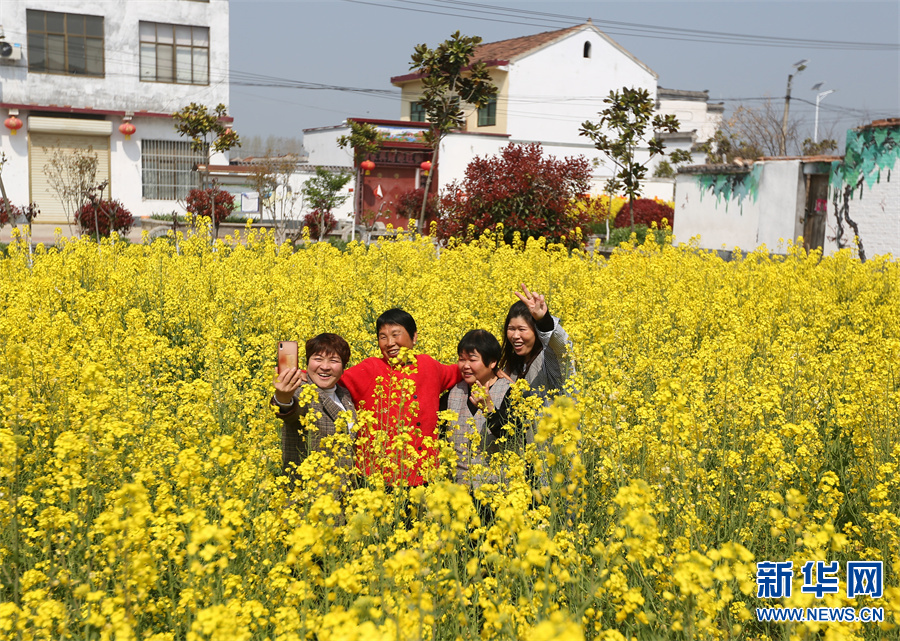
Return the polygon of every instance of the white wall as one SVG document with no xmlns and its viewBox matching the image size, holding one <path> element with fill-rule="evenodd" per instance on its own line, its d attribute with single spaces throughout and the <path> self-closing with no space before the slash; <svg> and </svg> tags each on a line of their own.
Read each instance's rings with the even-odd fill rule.
<svg viewBox="0 0 900 641">
<path fill-rule="evenodd" d="M 303 145 L 308 154 L 308 161 L 310 165 L 347 167 L 353 168 L 353 152 L 349 147 L 343 149 L 338 146 L 337 140 L 340 136 L 350 134 L 350 129 L 348 125 L 338 126 L 304 130 Z"/>
<path fill-rule="evenodd" d="M 2 179 L 9 199 L 14 205 L 19 206 L 27 204 L 29 195 L 29 182 L 27 156 L 28 150 L 28 136 L 24 126 L 14 136 L 4 127 L 0 127 L 0 151 L 7 157 L 7 162 L 2 171 Z M 5 110 L 0 109 L 0 122 L 6 119 L 8 114 Z M 23 117 L 19 116 L 22 121 L 27 122 Z"/>
<path fill-rule="evenodd" d="M 753 170 L 758 173 L 758 186 L 755 197 L 751 192 L 742 199 L 719 196 L 702 186 L 696 174 L 679 173 L 676 179 L 675 203 L 674 242 L 685 243 L 699 236 L 699 246 L 708 249 L 732 249 L 736 247 L 749 252 L 763 245 L 771 252 L 782 253 L 786 250 L 786 242 L 802 234 L 801 218 L 805 204 L 805 187 L 800 160 L 780 160 L 757 163 Z"/>
<path fill-rule="evenodd" d="M 487 136 L 471 133 L 457 133 L 448 135 L 443 139 L 439 154 L 439 168 L 438 172 L 439 190 L 443 190 L 446 186 L 455 181 L 463 181 L 468 164 L 477 157 L 496 156 L 501 149 L 509 144 L 509 140 L 505 137 L 495 136 Z"/>
<path fill-rule="evenodd" d="M 856 189 L 848 204 L 848 217 L 858 225 L 859 233 L 867 259 L 876 256 L 889 254 L 895 258 L 900 258 L 900 162 L 896 162 L 890 170 L 890 181 L 887 171 L 882 171 L 881 180 L 872 185 L 864 184 L 862 194 Z M 838 233 L 837 220 L 833 202 L 834 192 L 830 190 L 827 206 L 826 230 L 823 252 L 829 254 L 838 250 Z M 843 222 L 843 243 L 844 247 L 853 246 L 854 231 L 847 222 Z"/>
<path fill-rule="evenodd" d="M 62 3 L 56 0 L 4 0 L 0 4 L 0 20 L 8 42 L 22 44 L 24 56 L 20 62 L 0 64 L 0 102 L 19 104 L 54 105 L 100 109 L 170 113 L 193 101 L 212 107 L 220 103 L 229 104 L 229 0 L 210 0 L 206 2 L 146 2 L 111 0 L 83 0 L 77 3 Z M 100 78 L 31 72 L 27 72 L 27 57 L 26 8 L 42 10 L 104 16 L 104 44 L 105 76 Z M 209 86 L 143 82 L 139 79 L 139 21 L 145 21 L 210 27 L 210 79 Z"/>
<path fill-rule="evenodd" d="M 507 132 L 512 139 L 543 141 L 547 143 L 584 143 L 587 139 L 578 134 L 579 126 L 587 119 L 597 120 L 597 113 L 605 108 L 603 100 L 611 90 L 620 90 L 624 86 L 648 89 L 651 99 L 656 100 L 656 75 L 637 62 L 591 28 L 577 32 L 552 45 L 536 51 L 510 64 L 509 71 L 509 107 Z M 583 58 L 584 42 L 591 42 L 591 58 Z M 570 99 L 587 96 L 592 99 Z"/>
<path fill-rule="evenodd" d="M 704 142 L 713 137 L 722 120 L 722 112 L 708 110 L 708 102 L 696 100 L 661 100 L 659 102 L 658 112 L 664 115 L 675 115 L 679 122 L 679 131 L 686 132 L 696 131 L 696 142 Z"/>
</svg>

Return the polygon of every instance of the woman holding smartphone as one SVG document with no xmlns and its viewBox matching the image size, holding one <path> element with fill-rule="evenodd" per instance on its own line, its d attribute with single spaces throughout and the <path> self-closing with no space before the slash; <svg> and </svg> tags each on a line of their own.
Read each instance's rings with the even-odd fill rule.
<svg viewBox="0 0 900 641">
<path fill-rule="evenodd" d="M 330 333 L 323 333 L 307 341 L 305 347 L 307 364 L 306 377 L 308 382 L 315 387 L 315 401 L 302 405 L 299 400 L 304 377 L 297 366 L 297 343 L 289 341 L 282 342 L 279 347 L 279 366 L 273 381 L 275 391 L 271 403 L 279 409 L 277 416 L 283 420 L 282 439 L 282 465 L 284 472 L 294 479 L 296 467 L 312 452 L 322 450 L 325 439 L 336 434 L 338 419 L 341 413 L 346 413 L 348 432 L 355 420 L 354 405 L 350 393 L 338 384 L 350 359 L 350 346 L 341 336 Z M 348 470 L 352 464 L 352 452 L 346 451 L 339 454 L 338 465 Z M 301 420 L 312 410 L 317 414 L 314 430 L 306 429 Z"/>
</svg>

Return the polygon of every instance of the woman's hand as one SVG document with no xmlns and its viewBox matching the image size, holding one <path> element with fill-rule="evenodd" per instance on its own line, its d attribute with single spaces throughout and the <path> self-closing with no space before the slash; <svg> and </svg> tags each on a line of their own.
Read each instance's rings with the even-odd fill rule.
<svg viewBox="0 0 900 641">
<path fill-rule="evenodd" d="M 533 318 L 537 321 L 541 320 L 548 312 L 548 308 L 544 296 L 530 291 L 524 283 L 521 284 L 522 292 L 515 292 L 516 296 L 527 306 Z"/>
<path fill-rule="evenodd" d="M 488 389 L 476 380 L 470 389 L 470 394 L 469 398 L 473 405 L 477 406 L 484 414 L 489 414 L 495 411 L 495 407 L 493 401 L 488 392 Z"/>
<path fill-rule="evenodd" d="M 275 400 L 282 405 L 287 405 L 292 402 L 294 393 L 304 381 L 303 372 L 297 368 L 289 368 L 279 374 L 277 368 L 274 368 L 273 386 L 275 387 Z"/>
</svg>

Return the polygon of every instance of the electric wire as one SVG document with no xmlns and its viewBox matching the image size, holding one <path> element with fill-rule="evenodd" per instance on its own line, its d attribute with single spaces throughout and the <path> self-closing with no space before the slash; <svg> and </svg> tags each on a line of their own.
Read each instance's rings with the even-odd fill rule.
<svg viewBox="0 0 900 641">
<path fill-rule="evenodd" d="M 850 41 L 835 41 L 753 35 L 680 28 L 611 21 L 598 20 L 595 24 L 608 25 L 614 28 L 602 30 L 607 34 L 654 38 L 688 42 L 703 42 L 721 44 L 774 47 L 841 50 L 900 51 L 900 43 L 874 43 Z M 528 26 L 558 28 L 562 24 L 566 26 L 576 26 L 584 22 L 583 18 L 528 10 L 446 0 L 437 0 L 443 4 L 468 5 L 479 8 L 462 8 L 477 15 L 470 15 L 387 4 L 380 2 L 361 0 L 342 0 L 345 2 L 399 10 L 510 24 L 523 24 Z M 502 15 L 523 18 L 522 14 L 541 14 L 543 22 L 536 22 L 535 18 L 523 17 L 533 21 L 526 23 L 517 20 L 483 17 L 477 13 L 486 13 L 490 15 Z M 418 0 L 393 0 L 406 5 L 435 6 Z"/>
</svg>

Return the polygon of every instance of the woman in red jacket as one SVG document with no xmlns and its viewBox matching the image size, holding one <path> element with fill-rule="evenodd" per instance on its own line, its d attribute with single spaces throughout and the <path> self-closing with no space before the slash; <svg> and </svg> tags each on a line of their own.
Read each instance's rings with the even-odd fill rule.
<svg viewBox="0 0 900 641">
<path fill-rule="evenodd" d="M 357 409 L 359 430 L 356 439 L 357 466 L 364 475 L 381 472 L 388 485 L 421 486 L 428 475 L 427 468 L 437 467 L 437 416 L 440 395 L 462 379 L 458 364 L 444 365 L 427 355 L 410 353 L 417 341 L 417 326 L 412 316 L 403 310 L 395 308 L 386 311 L 376 320 L 376 331 L 382 358 L 370 357 L 345 371 L 340 382 L 350 393 Z"/>
</svg>

